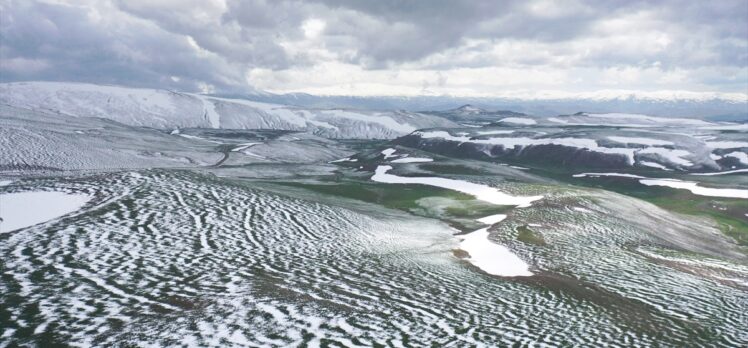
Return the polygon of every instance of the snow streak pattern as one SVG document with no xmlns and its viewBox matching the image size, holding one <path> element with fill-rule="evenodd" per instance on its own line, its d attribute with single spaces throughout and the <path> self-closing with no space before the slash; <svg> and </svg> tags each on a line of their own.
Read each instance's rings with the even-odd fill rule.
<svg viewBox="0 0 748 348">
<path fill-rule="evenodd" d="M 450 255 L 458 240 L 443 225 L 384 212 L 362 212 L 271 194 L 252 188 L 253 183 L 240 183 L 184 172 L 153 171 L 102 175 L 60 182 L 43 179 L 15 182 L 1 188 L 7 193 L 28 190 L 52 190 L 90 194 L 94 199 L 81 210 L 55 221 L 0 235 L 1 270 L 0 295 L 0 345 L 46 345 L 60 341 L 77 346 L 150 345 L 225 346 L 370 346 L 376 344 L 391 346 L 492 346 L 536 342 L 538 346 L 651 345 L 655 340 L 667 346 L 680 342 L 729 346 L 747 342 L 734 325 L 745 320 L 746 309 L 744 292 L 647 262 L 633 253 L 608 254 L 600 263 L 573 264 L 620 243 L 629 243 L 619 226 L 608 227 L 589 206 L 586 213 L 546 214 L 559 227 L 547 230 L 550 250 L 530 259 L 542 269 L 568 268 L 603 284 L 617 278 L 614 291 L 600 291 L 584 298 L 557 287 L 542 285 L 539 280 L 549 275 L 513 280 L 489 276 Z M 623 295 L 637 299 L 614 308 L 607 306 Z M 553 260 L 570 243 L 578 253 Z M 534 207 L 520 210 L 530 220 L 537 212 Z M 570 235 L 568 227 L 583 225 L 584 230 Z M 581 286 L 576 292 L 591 291 Z"/>
</svg>

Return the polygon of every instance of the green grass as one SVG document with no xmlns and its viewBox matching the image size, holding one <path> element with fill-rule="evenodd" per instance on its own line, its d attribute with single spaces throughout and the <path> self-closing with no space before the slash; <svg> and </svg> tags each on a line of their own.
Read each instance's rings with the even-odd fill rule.
<svg viewBox="0 0 748 348">
<path fill-rule="evenodd" d="M 546 242 L 543 237 L 539 234 L 531 230 L 528 225 L 524 225 L 516 228 L 518 233 L 517 238 L 520 241 L 524 243 L 541 246 L 545 246 Z"/>
<path fill-rule="evenodd" d="M 419 216 L 439 219 L 464 232 L 479 228 L 480 224 L 475 219 L 505 212 L 512 207 L 506 206 L 500 206 L 477 200 L 473 196 L 451 190 L 431 186 L 414 184 L 388 184 L 356 181 L 344 179 L 335 183 L 314 183 L 284 182 L 276 184 L 300 188 L 323 194 L 343 197 L 380 205 L 388 208 L 400 210 Z"/>
<path fill-rule="evenodd" d="M 587 178 L 572 180 L 577 185 L 599 188 L 638 198 L 656 205 L 661 208 L 682 214 L 708 217 L 715 221 L 721 231 L 735 240 L 739 245 L 748 246 L 748 218 L 744 215 L 748 208 L 748 200 L 718 197 L 711 197 L 696 195 L 686 190 L 663 187 L 641 185 L 638 181 L 621 178 L 608 177 L 610 178 Z"/>
<path fill-rule="evenodd" d="M 419 167 L 426 170 L 439 174 L 469 175 L 481 174 L 478 170 L 461 165 L 443 164 L 421 164 Z"/>
<path fill-rule="evenodd" d="M 640 199 L 656 205 L 661 208 L 678 213 L 711 218 L 724 234 L 734 239 L 739 245 L 748 246 L 748 218 L 744 215 L 748 210 L 748 201 L 740 199 L 700 196 L 685 190 L 663 187 L 642 185 L 638 181 L 620 177 L 580 178 L 573 178 L 572 174 L 591 171 L 602 171 L 591 168 L 576 168 L 571 172 L 569 168 L 561 167 L 534 166 L 533 173 L 579 186 L 598 188 L 615 192 Z M 640 170 L 635 173 L 645 176 L 652 176 L 650 172 Z"/>
<path fill-rule="evenodd" d="M 325 194 L 334 195 L 378 204 L 389 208 L 405 210 L 409 210 L 420 207 L 416 201 L 422 198 L 437 196 L 444 197 L 456 200 L 473 200 L 472 196 L 449 190 L 422 185 L 400 185 L 373 183 L 365 183 L 350 181 L 331 184 L 318 184 L 291 182 L 280 183 L 284 185 L 303 188 Z"/>
<path fill-rule="evenodd" d="M 642 197 L 642 199 L 668 210 L 690 215 L 707 216 L 711 218 L 715 221 L 722 232 L 736 240 L 739 245 L 748 246 L 748 222 L 744 214 L 748 209 L 748 201 L 737 199 L 698 196 L 690 194 L 684 194 L 679 192 L 669 195 L 650 197 Z"/>
</svg>

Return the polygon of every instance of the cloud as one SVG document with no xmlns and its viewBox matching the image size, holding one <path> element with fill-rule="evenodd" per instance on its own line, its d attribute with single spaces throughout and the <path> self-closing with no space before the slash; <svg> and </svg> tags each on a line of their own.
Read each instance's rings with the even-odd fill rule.
<svg viewBox="0 0 748 348">
<path fill-rule="evenodd" d="M 0 0 L 0 78 L 4 81 L 29 80 L 66 80 L 203 91 L 244 92 L 257 88 L 281 92 L 293 91 L 368 95 L 440 93 L 488 95 L 512 91 L 539 89 L 590 91 L 613 88 L 647 90 L 685 90 L 747 93 L 748 77 L 748 4 L 743 0 L 714 2 L 670 1 L 569 1 L 561 3 L 547 0 L 523 1 L 435 1 L 245 0 L 107 0 L 33 1 Z"/>
</svg>

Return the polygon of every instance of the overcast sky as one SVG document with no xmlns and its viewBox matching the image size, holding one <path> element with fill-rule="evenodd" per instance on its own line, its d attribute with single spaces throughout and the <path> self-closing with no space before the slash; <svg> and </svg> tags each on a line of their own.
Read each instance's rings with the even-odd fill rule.
<svg viewBox="0 0 748 348">
<path fill-rule="evenodd" d="M 748 94 L 748 0 L 724 1 L 508 1 L 365 1 L 122 0 L 60 1 L 0 0 L 0 80 L 5 81 L 45 80 L 90 82 L 208 92 L 243 92 L 257 90 L 353 95 L 425 95 L 442 94 L 484 96 L 594 92 L 604 90 L 720 92 Z"/>
</svg>

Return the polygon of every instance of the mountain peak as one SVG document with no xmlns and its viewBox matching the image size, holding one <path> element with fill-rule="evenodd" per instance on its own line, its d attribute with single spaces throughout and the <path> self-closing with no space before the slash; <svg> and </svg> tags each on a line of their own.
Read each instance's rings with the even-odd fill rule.
<svg viewBox="0 0 748 348">
<path fill-rule="evenodd" d="M 470 104 L 465 104 L 453 110 L 455 111 L 465 113 L 480 113 L 486 111 L 482 109 L 477 107 Z"/>
</svg>

